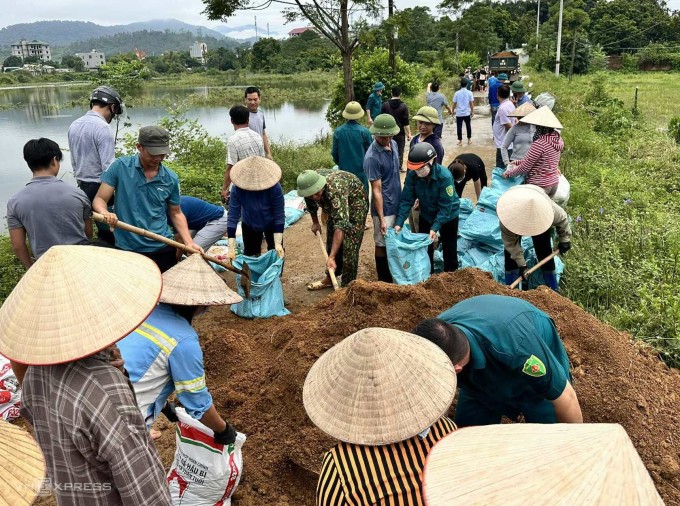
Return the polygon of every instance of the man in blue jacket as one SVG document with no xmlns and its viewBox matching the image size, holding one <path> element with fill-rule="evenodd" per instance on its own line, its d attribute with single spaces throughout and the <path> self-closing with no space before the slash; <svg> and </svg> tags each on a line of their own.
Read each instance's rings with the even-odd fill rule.
<svg viewBox="0 0 680 506">
<path fill-rule="evenodd" d="M 455 191 L 451 173 L 446 167 L 436 163 L 437 152 L 428 142 L 422 142 L 415 145 L 409 153 L 407 166 L 409 170 L 405 179 L 400 201 L 398 216 L 395 225 L 395 232 L 399 232 L 408 217 L 415 202 L 418 198 L 420 214 L 418 230 L 424 233 L 428 233 L 432 241 L 436 240 L 438 234 L 443 247 L 444 272 L 456 271 L 458 267 L 457 250 L 457 239 L 459 208 L 459 198 Z M 431 265 L 431 272 L 434 272 L 433 251 L 433 245 L 428 248 Z"/>
</svg>

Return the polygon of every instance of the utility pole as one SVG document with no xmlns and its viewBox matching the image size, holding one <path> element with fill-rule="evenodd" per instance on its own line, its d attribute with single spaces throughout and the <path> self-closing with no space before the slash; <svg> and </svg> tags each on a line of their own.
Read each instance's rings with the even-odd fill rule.
<svg viewBox="0 0 680 506">
<path fill-rule="evenodd" d="M 556 58 L 555 74 L 558 78 L 560 74 L 560 64 L 561 48 L 562 30 L 563 8 L 564 4 L 564 0 L 560 0 L 560 5 L 558 27 L 557 45 L 556 52 Z"/>
<path fill-rule="evenodd" d="M 389 42 L 388 65 L 391 70 L 393 78 L 396 76 L 396 50 L 395 31 L 395 27 L 391 24 L 392 20 L 394 8 L 394 0 L 388 0 L 388 24 L 390 33 L 389 34 Z"/>
<path fill-rule="evenodd" d="M 256 40 L 259 40 L 258 31 L 257 23 L 257 19 L 255 15 L 254 18 L 255 30 L 255 34 Z"/>
<path fill-rule="evenodd" d="M 269 39 L 270 35 L 269 22 L 268 24 L 267 22 L 267 36 Z"/>
<path fill-rule="evenodd" d="M 538 51 L 539 45 L 538 40 L 539 42 L 539 37 L 540 17 L 540 0 L 538 0 L 537 14 L 536 27 L 536 51 Z"/>
</svg>

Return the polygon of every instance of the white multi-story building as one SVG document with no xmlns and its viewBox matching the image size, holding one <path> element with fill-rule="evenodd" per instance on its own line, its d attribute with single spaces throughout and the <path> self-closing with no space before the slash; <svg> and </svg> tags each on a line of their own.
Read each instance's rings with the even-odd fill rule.
<svg viewBox="0 0 680 506">
<path fill-rule="evenodd" d="M 206 44 L 202 42 L 196 42 L 190 47 L 190 56 L 198 60 L 201 64 L 205 64 L 205 56 L 208 49 Z"/>
<path fill-rule="evenodd" d="M 29 41 L 23 39 L 11 45 L 11 53 L 13 56 L 17 56 L 23 59 L 33 56 L 37 57 L 44 62 L 52 60 L 50 48 L 49 44 L 37 40 Z"/>
<path fill-rule="evenodd" d="M 106 64 L 105 56 L 104 53 L 96 51 L 97 50 L 93 49 L 88 53 L 77 53 L 74 55 L 82 60 L 86 68 L 91 69 L 95 69 L 100 67 Z"/>
</svg>

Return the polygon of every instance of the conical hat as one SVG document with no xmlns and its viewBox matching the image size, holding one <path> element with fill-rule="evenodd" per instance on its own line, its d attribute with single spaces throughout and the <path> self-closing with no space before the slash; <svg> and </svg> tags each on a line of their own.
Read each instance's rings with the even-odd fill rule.
<svg viewBox="0 0 680 506">
<path fill-rule="evenodd" d="M 0 308 L 0 353 L 13 361 L 30 365 L 47 365 L 69 362 L 92 355 L 124 337 L 141 324 L 156 306 L 161 290 L 162 283 L 160 271 L 154 262 L 139 254 L 101 247 L 79 245 L 75 246 L 53 246 L 27 271 Z"/>
<path fill-rule="evenodd" d="M 496 210 L 497 215 L 503 226 L 515 234 L 525 236 L 534 236 L 545 232 L 552 224 L 554 220 L 554 212 L 550 198 L 541 187 L 528 184 L 512 187 L 501 195 L 497 203 Z"/>
<path fill-rule="evenodd" d="M 164 303 L 192 306 L 205 306 L 235 304 L 243 300 L 241 296 L 229 289 L 224 281 L 200 255 L 193 254 L 170 269 L 163 274 L 163 286 L 160 301 Z"/>
<path fill-rule="evenodd" d="M 537 109 L 533 112 L 523 117 L 519 122 L 525 123 L 558 129 L 564 128 L 550 108 L 545 106 Z"/>
<path fill-rule="evenodd" d="M 45 476 L 45 463 L 44 458 L 36 442 L 30 434 L 19 427 L 4 421 L 0 421 L 0 503 L 14 506 L 31 505 L 39 492 L 43 480 Z"/>
<path fill-rule="evenodd" d="M 329 435 L 344 442 L 367 445 L 380 445 L 401 441 L 414 436 L 429 427 L 444 414 L 452 402 L 456 391 L 456 375 L 452 364 L 446 355 L 438 346 L 413 334 L 385 328 L 366 328 L 348 337 L 323 354 L 312 367 L 307 376 L 303 390 L 303 402 L 308 415 L 314 424 Z"/>
<path fill-rule="evenodd" d="M 513 117 L 523 117 L 535 111 L 536 111 L 536 107 L 528 102 L 523 104 L 517 108 L 512 112 L 507 115 Z"/>
<path fill-rule="evenodd" d="M 230 170 L 230 177 L 234 185 L 243 190 L 256 191 L 269 189 L 280 181 L 282 173 L 281 168 L 273 161 L 263 157 L 255 156 L 251 156 L 237 162 Z"/>
<path fill-rule="evenodd" d="M 427 506 L 475 505 L 486 506 L 522 506 L 534 502 L 549 505 L 653 506 L 664 505 L 645 467 L 624 429 L 619 424 L 500 424 L 465 428 L 452 433 L 435 445 L 428 455 L 424 472 L 423 493 Z"/>
</svg>

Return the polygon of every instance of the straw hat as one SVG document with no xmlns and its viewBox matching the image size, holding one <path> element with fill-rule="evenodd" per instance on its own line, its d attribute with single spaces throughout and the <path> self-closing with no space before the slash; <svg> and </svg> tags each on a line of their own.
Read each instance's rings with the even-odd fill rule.
<svg viewBox="0 0 680 506">
<path fill-rule="evenodd" d="M 0 421 L 0 503 L 15 506 L 32 504 L 38 493 L 45 475 L 45 463 L 44 458 L 36 442 L 30 434 L 19 427 L 4 421 Z"/>
<path fill-rule="evenodd" d="M 418 110 L 416 115 L 412 116 L 414 120 L 419 121 L 440 125 L 441 123 L 437 111 L 434 107 L 428 106 L 423 106 Z"/>
<path fill-rule="evenodd" d="M 251 156 L 237 162 L 230 170 L 230 177 L 234 185 L 243 190 L 255 191 L 266 190 L 274 186 L 280 181 L 282 173 L 281 169 L 277 163 L 264 157 L 255 156 Z"/>
<path fill-rule="evenodd" d="M 351 120 L 357 120 L 364 116 L 364 111 L 360 103 L 355 101 L 349 101 L 342 112 L 342 116 L 346 119 Z"/>
<path fill-rule="evenodd" d="M 540 107 L 520 120 L 521 122 L 541 126 L 557 129 L 560 129 L 564 128 L 549 107 Z"/>
<path fill-rule="evenodd" d="M 452 433 L 440 441 L 429 453 L 424 471 L 423 494 L 427 506 L 474 505 L 495 506 L 520 506 L 532 502 L 551 505 L 611 505 L 624 506 L 643 505 L 664 505 L 645 467 L 624 429 L 619 424 L 500 424 L 465 428 Z"/>
<path fill-rule="evenodd" d="M 119 340 L 140 325 L 156 306 L 161 290 L 161 274 L 155 263 L 142 255 L 108 248 L 80 245 L 76 246 L 53 246 L 27 271 L 0 308 L 0 353 L 12 360 L 26 365 L 48 365 L 68 362 L 89 356 Z"/>
<path fill-rule="evenodd" d="M 383 445 L 408 439 L 428 428 L 445 413 L 452 402 L 456 391 L 456 377 L 453 366 L 447 356 L 438 346 L 413 334 L 385 328 L 367 328 L 349 336 L 322 355 L 308 373 L 303 390 L 303 400 L 306 411 L 312 422 L 325 433 L 344 442 L 367 445 Z"/>
<path fill-rule="evenodd" d="M 539 186 L 524 184 L 510 188 L 499 198 L 496 208 L 497 215 L 502 225 L 515 234 L 525 236 L 535 236 L 544 232 L 554 223 L 554 212 L 551 199 Z"/>
<path fill-rule="evenodd" d="M 193 306 L 205 306 L 235 304 L 243 301 L 242 297 L 228 288 L 224 281 L 200 255 L 193 254 L 162 274 L 163 286 L 160 301 L 164 303 Z"/>
<path fill-rule="evenodd" d="M 535 111 L 536 111 L 536 107 L 528 101 L 527 103 L 523 104 L 517 108 L 512 112 L 507 115 L 513 117 L 523 117 Z"/>
</svg>

